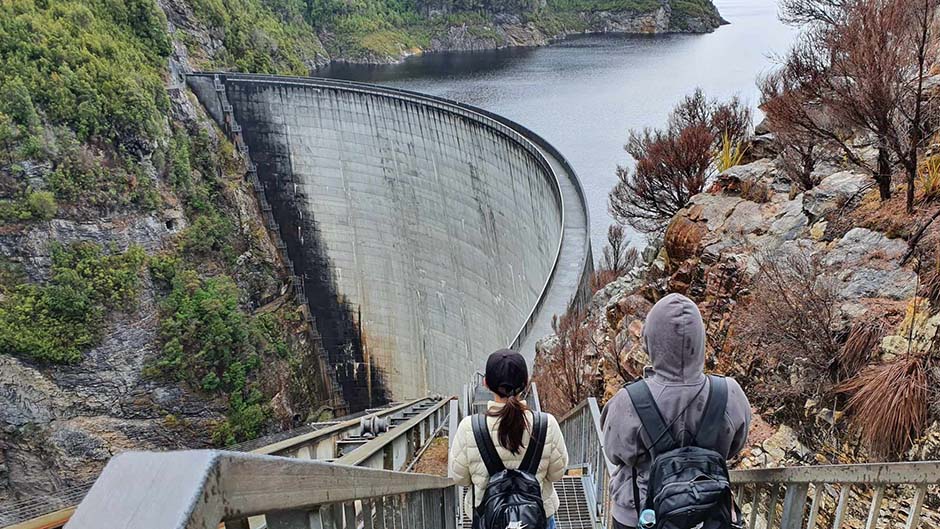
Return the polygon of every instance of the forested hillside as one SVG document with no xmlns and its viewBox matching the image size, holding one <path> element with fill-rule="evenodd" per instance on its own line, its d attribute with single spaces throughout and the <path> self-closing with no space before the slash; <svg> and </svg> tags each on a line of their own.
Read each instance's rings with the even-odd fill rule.
<svg viewBox="0 0 940 529">
<path fill-rule="evenodd" d="M 332 59 L 371 62 L 390 62 L 414 53 L 455 49 L 475 49 L 544 44 L 550 39 L 570 33 L 620 31 L 637 33 L 684 32 L 708 32 L 723 22 L 710 0 L 516 0 L 486 1 L 362 0 L 355 2 L 325 0 L 160 0 L 172 21 L 186 36 L 181 38 L 193 56 L 206 59 L 216 67 L 235 67 L 244 71 L 270 71 L 304 73 L 312 66 Z"/>
<path fill-rule="evenodd" d="M 152 0 L 15 1 L 0 2 L 0 307 L 0 502 L 52 494 L 92 478 L 112 454 L 123 449 L 228 445 L 317 416 L 327 402 L 317 344 L 310 342 L 297 306 L 287 292 L 286 275 L 261 221 L 250 186 L 243 183 L 244 163 L 169 71 L 170 55 L 182 45 L 170 31 L 164 11 Z M 286 58 L 266 56 L 271 70 L 291 68 Z"/>
</svg>

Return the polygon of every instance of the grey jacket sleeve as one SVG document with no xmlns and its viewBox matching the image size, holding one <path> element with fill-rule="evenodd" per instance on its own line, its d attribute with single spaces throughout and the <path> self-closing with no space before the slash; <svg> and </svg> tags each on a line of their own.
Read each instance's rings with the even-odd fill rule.
<svg viewBox="0 0 940 529">
<path fill-rule="evenodd" d="M 751 421 L 752 413 L 750 404 L 740 385 L 733 378 L 727 378 L 728 388 L 727 418 L 731 426 L 732 436 L 728 458 L 730 459 L 736 456 L 747 444 L 747 440 Z"/>
<path fill-rule="evenodd" d="M 619 467 L 634 465 L 639 454 L 638 439 L 640 423 L 628 393 L 622 389 L 604 406 L 601 417 L 601 426 L 604 439 L 604 452 L 611 463 Z"/>
</svg>

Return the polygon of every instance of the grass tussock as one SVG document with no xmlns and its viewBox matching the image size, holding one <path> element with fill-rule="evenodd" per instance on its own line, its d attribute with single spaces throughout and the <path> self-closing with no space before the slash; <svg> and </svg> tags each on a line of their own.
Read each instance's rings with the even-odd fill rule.
<svg viewBox="0 0 940 529">
<path fill-rule="evenodd" d="M 840 379 L 848 379 L 859 373 L 869 362 L 873 353 L 878 347 L 885 334 L 885 328 L 883 322 L 875 321 L 873 322 L 864 322 L 854 326 L 837 357 Z"/>
<path fill-rule="evenodd" d="M 715 161 L 719 174 L 733 167 L 740 165 L 743 159 L 747 149 L 743 146 L 743 142 L 736 142 L 725 131 L 722 135 L 720 148 L 716 155 Z"/>
<path fill-rule="evenodd" d="M 912 442 L 923 432 L 927 420 L 929 400 L 926 371 L 923 358 L 919 355 L 909 355 L 891 363 L 869 367 L 838 387 L 838 391 L 850 395 L 847 410 L 852 414 L 854 426 L 858 429 L 862 443 L 877 456 L 896 457 L 910 447 Z"/>
<path fill-rule="evenodd" d="M 921 164 L 918 173 L 918 182 L 922 192 L 922 197 L 924 202 L 930 202 L 940 197 L 940 156 L 937 155 L 924 159 Z"/>
</svg>

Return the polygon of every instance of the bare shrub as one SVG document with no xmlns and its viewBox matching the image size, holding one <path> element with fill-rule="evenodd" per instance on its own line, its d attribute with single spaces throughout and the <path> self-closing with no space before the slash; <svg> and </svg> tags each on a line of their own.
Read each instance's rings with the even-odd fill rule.
<svg viewBox="0 0 940 529">
<path fill-rule="evenodd" d="M 789 24 L 797 26 L 812 25 L 818 25 L 833 26 L 839 24 L 844 18 L 846 10 L 850 4 L 857 0 L 780 0 L 780 10 L 783 21 Z"/>
<path fill-rule="evenodd" d="M 838 391 L 851 395 L 846 410 L 852 413 L 852 424 L 858 430 L 865 446 L 876 456 L 896 457 L 908 449 L 914 440 L 925 430 L 928 414 L 928 397 L 927 374 L 923 355 L 912 354 L 899 359 L 891 363 L 869 367 L 858 375 L 838 387 Z"/>
<path fill-rule="evenodd" d="M 637 263 L 639 259 L 639 255 L 636 248 L 630 246 L 626 239 L 626 233 L 623 226 L 619 224 L 611 224 L 608 229 L 607 243 L 603 249 L 602 259 L 600 265 L 600 269 L 614 272 L 620 275 L 632 269 Z"/>
<path fill-rule="evenodd" d="M 730 151 L 741 149 L 750 131 L 752 116 L 750 109 L 736 97 L 726 102 L 707 99 L 700 89 L 684 99 L 673 109 L 665 129 L 647 129 L 632 132 L 624 148 L 636 162 L 634 170 L 622 166 L 617 169 L 618 182 L 610 193 L 608 208 L 612 216 L 620 222 L 646 233 L 661 232 L 676 213 L 687 205 L 692 196 L 701 192 L 718 165 L 716 158 L 720 153 L 723 140 Z"/>
<path fill-rule="evenodd" d="M 862 1 L 786 0 L 783 13 L 792 12 L 792 17 L 818 23 L 804 33 L 786 58 L 783 68 L 762 82 L 766 110 L 771 121 L 783 126 L 783 130 L 811 136 L 843 154 L 847 161 L 870 173 L 878 184 L 882 201 L 891 198 L 891 178 L 896 161 L 907 175 L 907 210 L 913 211 L 915 185 L 919 166 L 919 150 L 924 139 L 928 112 L 924 105 L 929 56 L 933 51 L 937 0 L 868 0 Z M 858 154 L 852 132 L 861 132 L 872 139 L 871 145 L 878 151 L 874 161 Z"/>
<path fill-rule="evenodd" d="M 552 324 L 558 343 L 537 357 L 533 380 L 537 384 L 543 409 L 558 416 L 562 415 L 586 398 L 597 393 L 598 381 L 596 374 L 596 367 L 592 363 L 594 350 L 591 338 L 591 328 L 584 323 L 586 313 L 582 311 L 570 311 L 560 318 L 554 317 Z"/>
<path fill-rule="evenodd" d="M 639 261 L 639 253 L 636 248 L 629 245 L 624 227 L 619 224 L 611 224 L 608 229 L 607 243 L 603 249 L 602 257 L 597 264 L 590 280 L 591 292 L 595 293 L 633 269 Z"/>
<path fill-rule="evenodd" d="M 691 197 L 703 190 L 712 166 L 712 135 L 706 127 L 695 126 L 676 131 L 664 131 L 647 129 L 641 132 L 632 132 L 625 150 L 637 161 L 634 171 L 624 167 L 617 168 L 618 182 L 609 194 L 609 211 L 618 221 L 632 226 L 639 231 L 647 233 L 661 232 L 673 216 L 687 205 Z"/>
<path fill-rule="evenodd" d="M 829 393 L 832 381 L 832 367 L 841 348 L 838 333 L 833 330 L 837 321 L 839 300 L 834 282 L 823 274 L 818 258 L 799 252 L 758 256 L 757 261 L 759 271 L 754 280 L 748 303 L 740 312 L 736 335 L 738 363 L 743 364 L 746 377 L 756 381 L 750 387 L 754 392 L 754 401 L 776 410 L 787 419 L 802 420 L 802 410 L 807 399 L 819 400 Z"/>
<path fill-rule="evenodd" d="M 599 269 L 593 272 L 590 277 L 590 286 L 592 294 L 597 292 L 604 288 L 611 283 L 621 277 L 620 273 L 613 270 Z"/>
<path fill-rule="evenodd" d="M 839 378 L 843 380 L 853 377 L 864 367 L 868 364 L 874 352 L 878 351 L 881 340 L 885 334 L 885 325 L 879 321 L 866 321 L 854 325 L 837 357 Z"/>
</svg>

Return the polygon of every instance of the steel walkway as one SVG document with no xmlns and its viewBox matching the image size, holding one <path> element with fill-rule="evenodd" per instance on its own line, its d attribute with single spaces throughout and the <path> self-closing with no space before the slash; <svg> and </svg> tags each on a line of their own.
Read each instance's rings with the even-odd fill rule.
<svg viewBox="0 0 940 529">
<path fill-rule="evenodd" d="M 342 464 L 392 470 L 403 470 L 446 422 L 450 410 L 447 399 L 422 398 L 402 403 L 395 403 L 331 421 L 311 424 L 230 447 L 230 451 L 335 462 Z M 52 529 L 64 526 L 92 486 L 92 482 L 67 489 L 52 501 L 30 499 L 11 504 L 0 513 L 0 527 L 7 529 Z M 371 417 L 385 419 L 389 429 L 376 435 L 361 435 L 363 419 Z"/>
<path fill-rule="evenodd" d="M 211 451 L 156 452 L 125 453 L 113 458 L 69 522 L 68 529 L 98 529 L 106 527 L 217 529 L 221 523 L 228 529 L 258 527 L 248 519 L 262 516 L 269 529 L 457 529 L 461 509 L 452 479 L 321 461 L 246 453 Z M 749 529 L 789 529 L 902 527 L 906 529 L 937 526 L 937 513 L 924 513 L 923 506 L 938 496 L 940 462 L 916 462 L 759 469 L 732 472 L 733 489 L 744 514 L 741 525 Z M 610 498 L 606 488 L 613 469 L 604 458 L 597 401 L 590 398 L 559 420 L 570 456 L 569 474 L 556 486 L 562 503 L 557 515 L 558 529 L 610 528 Z M 447 401 L 452 429 L 461 410 L 470 410 L 476 387 L 469 386 L 462 403 Z M 410 430 L 410 437 L 430 430 L 421 426 Z M 416 426 L 411 418 L 402 425 Z M 379 441 L 366 442 L 360 450 Z"/>
</svg>

